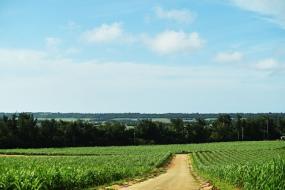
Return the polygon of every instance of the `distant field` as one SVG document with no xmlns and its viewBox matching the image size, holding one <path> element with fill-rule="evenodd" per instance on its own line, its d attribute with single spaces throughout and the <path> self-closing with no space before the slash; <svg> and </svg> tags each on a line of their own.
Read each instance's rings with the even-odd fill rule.
<svg viewBox="0 0 285 190">
<path fill-rule="evenodd" d="M 152 120 L 152 121 L 166 123 L 170 123 L 170 119 L 168 118 L 148 118 Z M 137 121 L 141 119 L 136 118 L 114 118 L 116 119 L 112 119 L 112 121 Z"/>
<path fill-rule="evenodd" d="M 36 118 L 39 120 L 50 120 L 52 119 L 66 121 L 76 121 L 79 119 L 77 118 Z M 139 120 L 141 119 L 135 118 L 115 118 L 108 121 L 117 121 L 119 122 L 132 121 L 134 122 Z M 170 123 L 170 119 L 168 118 L 148 118 L 154 121 L 165 123 Z M 94 118 L 80 118 L 80 120 L 89 121 L 94 120 Z M 184 120 L 187 121 L 193 121 L 192 119 L 190 120 Z M 211 121 L 211 118 L 210 119 Z"/>
<path fill-rule="evenodd" d="M 182 145 L 157 145 L 135 146 L 122 146 L 100 147 L 78 147 L 56 148 L 46 148 L 24 149 L 0 149 L 0 153 L 5 154 L 34 154 L 57 155 L 94 155 L 117 154 L 140 154 L 146 151 L 151 153 L 152 152 L 164 152 L 179 153 L 184 151 L 189 152 L 211 151 L 224 150 L 234 150 L 238 151 L 245 150 L 271 150 L 280 149 L 285 147 L 285 141 L 248 141 L 246 142 L 231 142 L 223 143 L 225 142 L 217 143 L 190 144 Z"/>
<path fill-rule="evenodd" d="M 121 122 L 123 123 L 134 122 L 138 122 L 140 120 L 144 120 L 149 119 L 155 122 L 167 123 L 165 124 L 171 123 L 171 119 L 169 118 L 142 118 L 144 119 L 136 118 L 113 118 L 115 119 L 104 120 L 100 120 L 100 122 L 113 121 Z M 95 118 L 71 118 L 73 117 L 69 118 L 65 117 L 61 118 L 46 118 L 48 117 L 43 118 L 39 117 L 40 118 L 36 118 L 40 121 L 45 120 L 49 120 L 53 119 L 59 121 L 59 120 L 66 121 L 75 121 L 79 120 L 86 121 L 97 121 L 97 119 Z M 192 122 L 195 120 L 193 119 L 183 119 L 184 122 Z M 216 118 L 205 118 L 206 121 L 212 121 L 216 120 Z"/>
<path fill-rule="evenodd" d="M 4 149 L 0 150 L 1 155 L 0 160 L 0 189 L 69 189 L 89 187 L 93 187 L 119 180 L 132 178 L 136 176 L 141 176 L 154 170 L 162 164 L 171 154 L 185 152 L 191 153 L 195 168 L 197 172 L 206 177 L 212 179 L 218 179 L 224 182 L 246 189 L 252 189 L 253 186 L 260 187 L 259 189 L 267 189 L 263 187 L 283 187 L 281 183 L 285 173 L 285 142 L 279 141 L 261 141 L 259 142 L 240 142 L 218 143 L 183 145 L 165 145 L 114 147 L 90 147 L 68 148 L 51 148 L 29 149 Z M 264 179 L 266 176 L 271 180 L 261 183 L 257 186 L 256 183 Z"/>
<path fill-rule="evenodd" d="M 78 118 L 36 118 L 39 120 L 49 120 L 53 119 L 55 120 L 70 121 L 75 121 L 79 120 Z M 79 119 L 85 121 L 93 120 L 91 119 L 93 118 L 81 118 Z"/>
</svg>

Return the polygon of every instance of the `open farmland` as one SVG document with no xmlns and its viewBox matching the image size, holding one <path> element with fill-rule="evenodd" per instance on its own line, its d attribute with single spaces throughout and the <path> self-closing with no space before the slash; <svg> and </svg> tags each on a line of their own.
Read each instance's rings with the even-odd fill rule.
<svg viewBox="0 0 285 190">
<path fill-rule="evenodd" d="M 150 154 L 160 152 L 164 152 L 179 153 L 184 151 L 187 152 L 212 151 L 221 150 L 238 150 L 236 151 L 245 150 L 265 150 L 272 149 L 270 150 L 280 149 L 285 147 L 285 143 L 282 141 L 248 141 L 246 142 L 231 142 L 223 143 L 225 142 L 213 143 L 192 144 L 178 145 L 157 145 L 135 146 L 125 146 L 93 147 L 77 147 L 55 148 L 40 148 L 14 149 L 0 149 L 0 154 L 14 154 L 40 155 L 112 155 L 143 154 Z"/>
<path fill-rule="evenodd" d="M 205 177 L 214 180 L 218 185 L 220 182 L 238 187 L 242 189 L 256 190 L 261 189 L 268 189 L 281 190 L 285 189 L 285 183 L 284 185 L 285 175 L 285 149 L 269 150 L 263 149 L 265 150 L 248 150 L 244 151 L 228 150 L 222 151 L 200 152 L 193 153 L 193 162 L 196 169 L 198 173 Z"/>
<path fill-rule="evenodd" d="M 1 172 L 0 177 L 0 189 L 71 189 L 78 188 L 80 189 L 89 186 L 96 186 L 108 183 L 126 178 L 130 178 L 147 173 L 158 167 L 168 158 L 169 154 L 161 152 L 148 154 L 145 152 L 144 154 L 112 155 L 88 156 L 24 156 L 0 157 L 0 168 Z"/>
<path fill-rule="evenodd" d="M 1 155 L 0 160 L 0 189 L 81 189 L 87 187 L 95 187 L 120 180 L 129 180 L 150 173 L 163 164 L 171 154 L 180 153 L 189 153 L 193 160 L 194 167 L 196 172 L 207 179 L 211 179 L 216 184 L 217 181 L 239 187 L 243 189 L 285 189 L 283 184 L 285 171 L 285 143 L 281 141 L 263 141 L 259 142 L 240 142 L 179 145 L 136 146 L 118 147 L 51 148 L 29 149 L 4 149 L 0 150 Z"/>
<path fill-rule="evenodd" d="M 285 7 L 285 0 L 163 0 L 157 1 L 143 0 L 0 0 L 0 99 L 0 190 L 285 190 Z"/>
</svg>

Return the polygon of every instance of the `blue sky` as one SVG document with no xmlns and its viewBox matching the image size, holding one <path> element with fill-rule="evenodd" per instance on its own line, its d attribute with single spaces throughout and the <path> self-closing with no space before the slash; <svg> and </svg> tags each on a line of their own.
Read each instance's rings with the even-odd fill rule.
<svg viewBox="0 0 285 190">
<path fill-rule="evenodd" d="M 0 5 L 0 59 L 1 111 L 9 112 L 24 111 L 81 112 L 146 112 L 150 113 L 183 112 L 284 112 L 285 76 L 285 0 L 203 0 L 199 1 L 193 0 L 134 1 L 128 0 L 117 1 L 89 0 L 48 0 L 44 1 L 30 0 L 25 1 L 15 0 L 1 0 Z"/>
</svg>

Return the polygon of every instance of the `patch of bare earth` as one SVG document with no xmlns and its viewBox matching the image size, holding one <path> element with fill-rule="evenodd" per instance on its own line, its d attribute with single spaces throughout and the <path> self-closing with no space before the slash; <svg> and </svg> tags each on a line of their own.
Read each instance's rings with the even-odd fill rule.
<svg viewBox="0 0 285 190">
<path fill-rule="evenodd" d="M 0 157 L 24 157 L 24 155 L 14 155 L 4 154 L 0 154 Z"/>
<path fill-rule="evenodd" d="M 177 154 L 173 159 L 169 165 L 166 173 L 160 175 L 142 182 L 139 182 L 135 184 L 130 184 L 126 183 L 125 185 L 114 185 L 106 188 L 108 189 L 133 190 L 210 190 L 214 188 L 211 185 L 211 184 L 203 182 L 194 175 L 191 168 L 191 164 L 189 158 L 187 154 Z"/>
</svg>

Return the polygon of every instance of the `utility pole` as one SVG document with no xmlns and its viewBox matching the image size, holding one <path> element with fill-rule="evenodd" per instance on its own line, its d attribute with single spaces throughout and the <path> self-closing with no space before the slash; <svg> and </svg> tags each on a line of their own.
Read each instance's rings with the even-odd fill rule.
<svg viewBox="0 0 285 190">
<path fill-rule="evenodd" d="M 244 139 L 244 127 L 242 125 L 242 142 Z"/>
<path fill-rule="evenodd" d="M 238 141 L 240 141 L 240 137 L 241 123 L 242 116 L 239 114 L 237 114 L 237 119 L 236 123 L 237 135 Z"/>
<path fill-rule="evenodd" d="M 240 126 L 241 124 L 241 139 L 243 142 L 244 138 L 244 130 L 245 120 L 243 117 L 241 120 Z"/>
<path fill-rule="evenodd" d="M 239 128 L 237 133 L 238 139 L 239 142 L 240 138 L 239 135 L 240 137 L 239 132 Z"/>
<path fill-rule="evenodd" d="M 135 127 L 133 127 L 133 140 L 134 146 L 136 144 L 135 139 L 136 138 Z"/>
<path fill-rule="evenodd" d="M 266 137 L 268 141 L 269 133 L 269 119 L 268 116 L 266 121 L 267 127 L 267 129 L 266 130 L 267 134 Z"/>
</svg>

